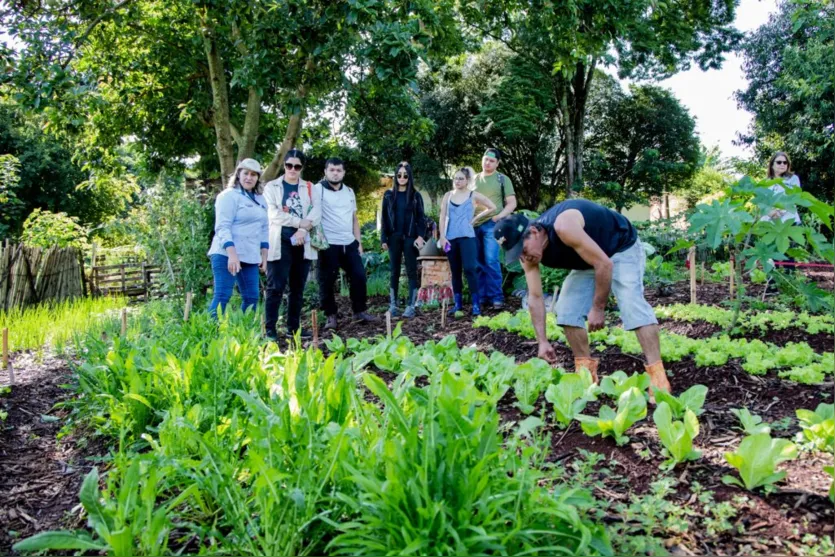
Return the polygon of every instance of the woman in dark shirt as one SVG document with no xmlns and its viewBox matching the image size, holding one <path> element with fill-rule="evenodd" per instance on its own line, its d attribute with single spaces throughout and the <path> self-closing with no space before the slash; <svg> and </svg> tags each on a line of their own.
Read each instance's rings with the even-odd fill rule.
<svg viewBox="0 0 835 557">
<path fill-rule="evenodd" d="M 393 316 L 398 315 L 397 299 L 401 262 L 405 259 L 406 268 L 409 284 L 407 307 L 402 316 L 408 318 L 415 317 L 415 302 L 418 290 L 417 265 L 418 252 L 424 245 L 425 241 L 423 237 L 426 225 L 422 196 L 415 190 L 411 166 L 406 162 L 401 162 L 396 169 L 392 189 L 385 192 L 382 204 L 382 216 L 381 239 L 383 249 L 388 250 L 390 258 L 390 305 L 389 310 Z"/>
</svg>

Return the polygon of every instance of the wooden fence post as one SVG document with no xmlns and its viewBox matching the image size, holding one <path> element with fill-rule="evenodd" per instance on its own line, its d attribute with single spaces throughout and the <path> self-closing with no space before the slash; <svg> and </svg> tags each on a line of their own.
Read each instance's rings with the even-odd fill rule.
<svg viewBox="0 0 835 557">
<path fill-rule="evenodd" d="M 121 289 L 122 293 L 126 295 L 127 290 L 126 287 L 125 265 L 123 262 L 120 267 L 121 279 Z"/>
<path fill-rule="evenodd" d="M 691 247 L 689 252 L 690 274 L 690 304 L 697 304 L 696 297 L 696 247 Z"/>
<path fill-rule="evenodd" d="M 387 311 L 386 314 L 386 321 L 387 339 L 391 339 L 392 334 L 391 319 L 391 311 Z"/>
<path fill-rule="evenodd" d="M 446 300 L 445 297 L 442 301 L 441 309 L 442 307 L 441 323 L 442 329 L 445 328 L 446 313 Z"/>
<path fill-rule="evenodd" d="M 318 315 L 317 310 L 313 309 L 311 313 L 312 340 L 314 349 L 318 349 L 319 345 Z"/>
<path fill-rule="evenodd" d="M 192 306 L 192 301 L 193 295 L 190 291 L 186 293 L 185 305 L 184 316 L 184 321 L 186 322 L 188 321 Z"/>
</svg>

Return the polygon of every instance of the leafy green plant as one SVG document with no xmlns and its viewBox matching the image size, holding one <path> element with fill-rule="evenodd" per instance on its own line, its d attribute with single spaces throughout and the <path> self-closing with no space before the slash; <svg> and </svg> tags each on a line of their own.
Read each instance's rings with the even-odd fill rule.
<svg viewBox="0 0 835 557">
<path fill-rule="evenodd" d="M 758 415 L 751 414 L 747 408 L 740 408 L 736 409 L 731 409 L 731 412 L 741 421 L 742 429 L 747 435 L 766 434 L 770 434 L 771 430 L 770 426 L 763 422 L 762 418 Z"/>
<path fill-rule="evenodd" d="M 673 411 L 668 403 L 661 401 L 652 415 L 657 428 L 659 437 L 664 448 L 664 454 L 669 457 L 662 466 L 671 468 L 680 462 L 699 459 L 701 452 L 693 449 L 693 440 L 699 433 L 699 423 L 695 413 L 688 408 L 683 411 L 683 421 L 673 421 Z"/>
<path fill-rule="evenodd" d="M 87 240 L 88 231 L 81 225 L 77 217 L 71 217 L 62 212 L 54 213 L 47 210 L 35 208 L 24 221 L 21 239 L 25 245 L 46 248 L 58 247 L 62 248 L 73 247 L 86 251 L 89 247 Z"/>
<path fill-rule="evenodd" d="M 829 500 L 835 503 L 835 466 L 824 466 L 824 471 L 834 479 L 830 485 L 829 494 Z"/>
<path fill-rule="evenodd" d="M 796 410 L 796 414 L 801 426 L 802 430 L 798 436 L 798 440 L 815 449 L 831 453 L 835 452 L 835 404 L 820 403 L 814 411 L 803 409 Z"/>
<path fill-rule="evenodd" d="M 674 419 L 681 419 L 687 410 L 691 411 L 697 416 L 703 412 L 702 408 L 704 404 L 708 390 L 707 386 L 701 385 L 694 385 L 677 397 L 665 391 L 656 389 L 652 389 L 656 402 L 660 404 L 662 402 L 666 403 L 671 412 Z"/>
<path fill-rule="evenodd" d="M 559 374 L 550 364 L 538 358 L 532 358 L 525 363 L 518 366 L 515 373 L 514 392 L 517 399 L 516 405 L 524 414 L 529 414 L 535 410 L 535 404 L 539 397 L 546 388 Z"/>
<path fill-rule="evenodd" d="M 587 369 L 581 368 L 579 372 L 563 374 L 558 383 L 548 386 L 545 396 L 546 400 L 553 404 L 558 425 L 566 427 L 584 410 L 588 402 L 595 399 L 596 389 L 593 384 L 592 376 Z"/>
<path fill-rule="evenodd" d="M 604 405 L 600 410 L 598 417 L 579 415 L 575 418 L 581 423 L 582 430 L 588 435 L 593 436 L 601 435 L 613 437 L 618 445 L 622 445 L 629 441 L 629 437 L 623 435 L 634 423 L 645 418 L 647 411 L 647 405 L 645 396 L 637 387 L 631 387 L 619 396 L 617 410 Z"/>
<path fill-rule="evenodd" d="M 786 471 L 775 472 L 775 468 L 779 463 L 797 458 L 797 448 L 795 444 L 785 439 L 772 439 L 768 433 L 760 433 L 744 438 L 735 452 L 729 452 L 724 455 L 727 462 L 739 471 L 740 479 L 727 475 L 723 476 L 723 482 L 751 490 L 761 487 L 765 487 L 767 491 L 773 489 L 773 485 L 786 477 Z"/>
<path fill-rule="evenodd" d="M 650 379 L 648 374 L 644 373 L 636 373 L 628 377 L 624 371 L 616 371 L 615 372 L 601 379 L 599 391 L 602 393 L 617 399 L 624 393 L 635 387 L 640 392 L 646 392 L 650 385 Z"/>
</svg>

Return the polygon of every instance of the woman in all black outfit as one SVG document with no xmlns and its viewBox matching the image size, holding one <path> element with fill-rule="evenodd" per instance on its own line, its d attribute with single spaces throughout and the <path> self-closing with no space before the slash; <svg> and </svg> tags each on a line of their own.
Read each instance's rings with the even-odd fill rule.
<svg viewBox="0 0 835 557">
<path fill-rule="evenodd" d="M 393 316 L 398 315 L 397 298 L 401 263 L 404 258 L 409 284 L 408 301 L 403 316 L 407 318 L 415 317 L 415 302 L 418 290 L 417 263 L 418 252 L 426 244 L 423 235 L 427 226 L 422 197 L 415 189 L 411 166 L 406 162 L 402 162 L 397 166 L 392 189 L 385 192 L 382 204 L 382 216 L 381 239 L 383 249 L 388 250 L 390 258 L 390 305 L 389 310 Z"/>
</svg>

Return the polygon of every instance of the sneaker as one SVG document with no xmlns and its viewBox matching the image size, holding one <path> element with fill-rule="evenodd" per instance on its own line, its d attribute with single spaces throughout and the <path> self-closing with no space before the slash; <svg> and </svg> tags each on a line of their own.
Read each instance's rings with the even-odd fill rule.
<svg viewBox="0 0 835 557">
<path fill-rule="evenodd" d="M 278 342 L 278 338 L 277 334 L 273 333 L 265 333 L 263 336 L 264 339 L 269 342 Z"/>
<path fill-rule="evenodd" d="M 491 307 L 494 309 L 502 309 L 504 306 L 504 302 L 500 300 L 497 300 L 492 302 Z"/>
<path fill-rule="evenodd" d="M 331 330 L 335 330 L 337 327 L 337 319 L 336 315 L 332 315 L 327 317 L 326 323 L 322 329 L 324 331 Z"/>
<path fill-rule="evenodd" d="M 354 314 L 354 321 L 359 321 L 367 323 L 370 323 L 379 321 L 379 318 L 376 317 L 364 311 Z"/>
</svg>

